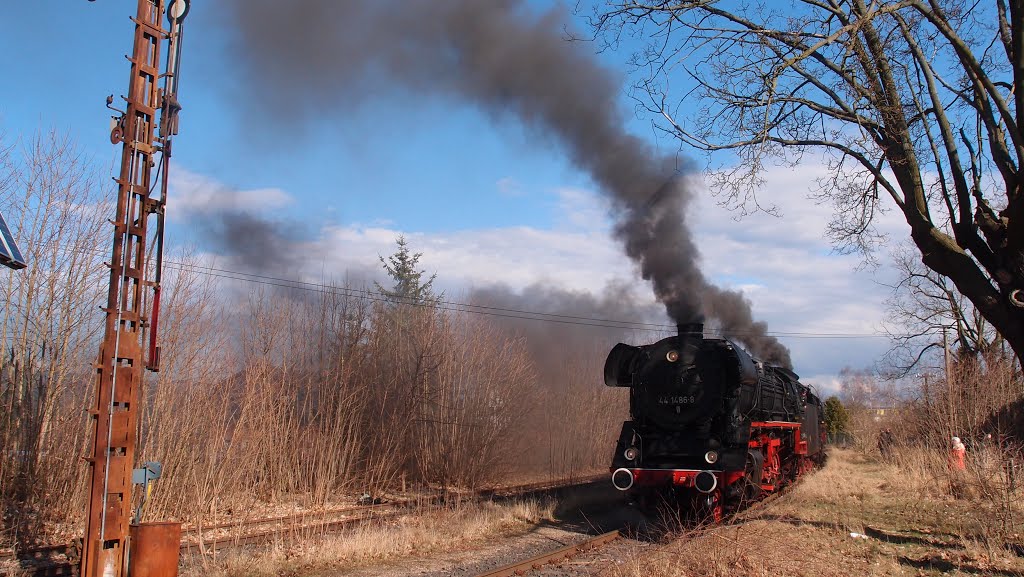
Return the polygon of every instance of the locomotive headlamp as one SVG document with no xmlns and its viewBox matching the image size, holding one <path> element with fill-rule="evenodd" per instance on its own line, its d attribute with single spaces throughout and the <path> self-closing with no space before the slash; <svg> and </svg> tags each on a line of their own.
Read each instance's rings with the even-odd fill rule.
<svg viewBox="0 0 1024 577">
<path fill-rule="evenodd" d="M 707 463 L 713 464 L 717 461 L 719 456 L 717 451 L 711 450 L 705 453 L 704 457 Z"/>
<path fill-rule="evenodd" d="M 679 359 L 679 355 L 678 351 L 674 350 L 670 350 L 666 355 L 666 359 L 670 362 L 675 362 Z"/>
<path fill-rule="evenodd" d="M 623 454 L 627 461 L 632 461 L 636 459 L 639 455 L 639 451 L 637 447 L 633 447 L 631 446 L 625 450 Z"/>
</svg>

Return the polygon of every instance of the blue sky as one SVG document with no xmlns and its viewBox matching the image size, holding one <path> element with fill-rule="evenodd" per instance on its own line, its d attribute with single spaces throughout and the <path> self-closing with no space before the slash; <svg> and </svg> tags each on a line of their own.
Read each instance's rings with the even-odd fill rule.
<svg viewBox="0 0 1024 577">
<path fill-rule="evenodd" d="M 517 289 L 539 282 L 571 289 L 597 291 L 610 282 L 633 282 L 639 295 L 650 295 L 608 234 L 607 207 L 586 175 L 575 169 L 549 140 L 509 119 L 495 119 L 472 106 L 438 98 L 387 95 L 356 105 L 341 100 L 318 121 L 290 125 L 254 112 L 228 52 L 224 30 L 230 25 L 210 1 L 196 1 L 188 18 L 182 63 L 180 135 L 175 139 L 172 190 L 169 206 L 171 243 L 196 240 L 189 223 L 212 199 L 229 191 L 233 202 L 293 223 L 322 258 L 314 273 L 376 270 L 378 254 L 390 254 L 396 234 L 405 234 L 448 294 L 498 281 Z M 783 218 L 755 215 L 739 220 L 704 194 L 693 216 L 707 276 L 727 288 L 742 288 L 754 304 L 755 318 L 767 320 L 772 332 L 863 335 L 878 332 L 884 316 L 887 270 L 860 270 L 858 257 L 835 255 L 821 235 L 831 207 L 811 205 L 805 198 L 823 167 L 811 163 L 797 169 L 781 168 L 769 171 L 765 194 L 782 207 Z M 124 93 L 129 70 L 124 55 L 131 49 L 133 1 L 54 0 L 9 3 L 0 28 L 0 129 L 9 138 L 52 127 L 68 133 L 104 167 L 120 152 L 109 144 L 109 112 L 103 107 L 106 95 Z M 793 351 L 796 370 L 828 387 L 842 366 L 870 366 L 887 348 L 888 342 L 879 338 L 833 339 L 782 337 Z M 634 118 L 629 128 L 663 150 L 674 150 L 677 143 L 656 141 L 647 118 Z M 602 53 L 597 58 L 626 77 L 623 53 Z M 888 218 L 881 228 L 902 236 L 901 223 Z M 568 26 L 580 29 L 585 25 L 570 14 Z M 633 110 L 623 88 L 623 110 Z M 198 246 L 215 260 L 213 248 Z"/>
<path fill-rule="evenodd" d="M 175 159 L 180 165 L 236 188 L 275 187 L 297 192 L 304 201 L 294 208 L 298 217 L 320 221 L 334 219 L 366 223 L 385 222 L 427 232 L 449 229 L 472 217 L 480 225 L 550 224 L 550 211 L 536 211 L 537 191 L 585 184 L 587 179 L 568 165 L 560 154 L 511 121 L 495 122 L 474 108 L 433 99 L 386 98 L 358 106 L 351 115 L 341 112 L 352 105 L 341 101 L 335 110 L 324 111 L 332 119 L 316 127 L 295 125 L 270 129 L 248 129 L 249 124 L 272 124 L 276 121 L 254 113 L 245 103 L 247 97 L 225 49 L 224 27 L 228 25 L 213 2 L 195 2 L 188 17 L 179 101 L 183 104 L 180 133 L 175 142 Z M 0 121 L 9 134 L 53 127 L 70 132 L 87 151 L 106 161 L 114 151 L 107 141 L 109 118 L 103 98 L 124 93 L 129 70 L 123 55 L 131 51 L 133 2 L 26 2 L 8 6 L 0 37 L 0 48 L 7 56 L 0 64 Z M 496 194 L 501 178 L 516 181 L 515 194 Z M 445 199 L 446 210 L 435 211 L 438 197 Z M 459 162 L 459 171 L 452 170 L 449 162 Z"/>
</svg>

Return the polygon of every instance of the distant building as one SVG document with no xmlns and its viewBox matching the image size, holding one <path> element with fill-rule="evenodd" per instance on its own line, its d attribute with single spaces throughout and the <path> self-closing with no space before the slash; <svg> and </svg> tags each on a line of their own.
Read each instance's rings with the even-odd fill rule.
<svg viewBox="0 0 1024 577">
<path fill-rule="evenodd" d="M 897 407 L 869 407 L 867 410 L 873 417 L 876 422 L 894 417 L 898 412 Z"/>
</svg>

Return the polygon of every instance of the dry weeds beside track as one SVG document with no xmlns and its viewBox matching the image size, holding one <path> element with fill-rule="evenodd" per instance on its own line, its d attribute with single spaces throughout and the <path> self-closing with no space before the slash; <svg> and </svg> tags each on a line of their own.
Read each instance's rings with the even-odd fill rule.
<svg viewBox="0 0 1024 577">
<path fill-rule="evenodd" d="M 374 504 L 342 507 L 328 510 L 222 523 L 208 526 L 184 526 L 181 547 L 182 554 L 205 554 L 227 548 L 264 545 L 286 537 L 310 538 L 334 532 L 371 520 L 381 520 L 440 507 L 453 500 L 474 501 L 489 499 L 497 500 L 541 495 L 606 481 L 606 475 L 599 475 L 501 487 L 491 487 L 468 494 L 441 493 L 425 497 Z M 0 564 L 9 564 L 16 559 L 18 566 L 13 569 L 0 569 L 0 577 L 26 576 L 41 577 L 72 575 L 77 573 L 78 545 L 73 543 L 33 547 L 17 551 L 0 551 Z"/>
<path fill-rule="evenodd" d="M 663 554 L 671 547 L 676 545 L 681 541 L 700 536 L 708 530 L 718 526 L 744 523 L 739 518 L 740 513 L 749 514 L 767 508 L 786 491 L 767 496 L 729 515 L 718 524 L 699 524 L 695 527 L 683 528 L 678 519 L 664 522 L 661 528 L 651 528 L 649 519 L 639 526 L 624 523 L 620 528 L 602 533 L 577 543 L 567 545 L 547 552 L 535 553 L 523 560 L 510 563 L 475 574 L 478 577 L 505 577 L 529 575 L 543 576 L 556 575 L 560 577 L 573 576 L 603 576 L 615 574 L 615 567 L 640 554 L 647 555 Z"/>
</svg>

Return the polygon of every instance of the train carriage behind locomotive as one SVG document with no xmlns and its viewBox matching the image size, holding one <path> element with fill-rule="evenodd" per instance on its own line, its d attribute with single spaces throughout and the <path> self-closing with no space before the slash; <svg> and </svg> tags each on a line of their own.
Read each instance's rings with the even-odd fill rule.
<svg viewBox="0 0 1024 577">
<path fill-rule="evenodd" d="M 603 370 L 607 386 L 630 387 L 630 420 L 623 424 L 611 466 L 613 482 L 617 488 L 644 496 L 671 488 L 680 496 L 689 496 L 720 513 L 722 507 L 775 490 L 823 459 L 823 412 L 819 398 L 788 369 L 759 362 L 730 340 L 703 338 L 701 323 L 680 325 L 678 335 L 645 346 L 616 345 L 609 354 Z"/>
</svg>

